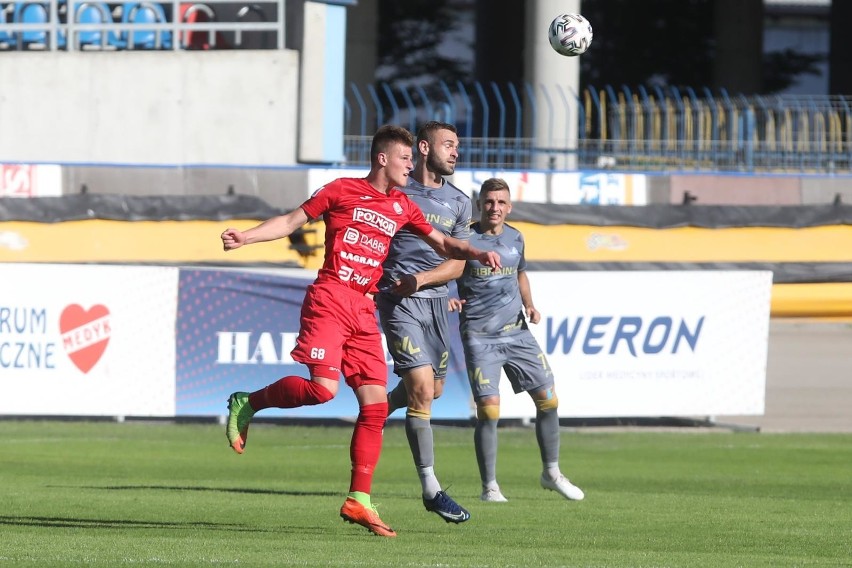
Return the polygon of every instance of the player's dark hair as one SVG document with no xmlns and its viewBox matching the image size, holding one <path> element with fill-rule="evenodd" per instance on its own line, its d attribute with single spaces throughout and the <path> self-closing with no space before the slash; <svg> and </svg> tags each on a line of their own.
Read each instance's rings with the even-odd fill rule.
<svg viewBox="0 0 852 568">
<path fill-rule="evenodd" d="M 426 141 L 432 144 L 432 139 L 435 132 L 439 130 L 448 130 L 457 135 L 457 130 L 455 126 L 451 124 L 437 121 L 429 121 L 422 125 L 417 134 L 417 142 L 418 146 L 421 141 Z"/>
<path fill-rule="evenodd" d="M 371 163 L 375 162 L 379 153 L 387 153 L 392 145 L 398 143 L 404 145 L 409 148 L 412 148 L 414 144 L 414 137 L 411 132 L 402 127 L 393 125 L 384 125 L 379 128 L 373 136 L 370 153 Z"/>
<path fill-rule="evenodd" d="M 504 180 L 500 178 L 489 178 L 482 183 L 478 194 L 478 199 L 482 199 L 482 196 L 494 191 L 506 190 L 511 196 L 511 192 L 508 183 Z"/>
</svg>

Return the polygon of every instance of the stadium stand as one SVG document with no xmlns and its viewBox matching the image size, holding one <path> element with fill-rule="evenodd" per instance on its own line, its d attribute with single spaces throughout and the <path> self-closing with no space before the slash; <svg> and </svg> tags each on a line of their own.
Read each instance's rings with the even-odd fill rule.
<svg viewBox="0 0 852 568">
<path fill-rule="evenodd" d="M 261 0 L 248 3 L 229 0 L 206 0 L 202 2 L 154 2 L 143 0 L 114 3 L 84 0 L 20 0 L 16 3 L 0 6 L 0 50 L 127 50 L 212 49 L 284 49 L 284 0 Z M 66 43 L 66 35 L 76 39 Z"/>
<path fill-rule="evenodd" d="M 800 173 L 852 173 L 852 96 L 731 95 L 724 90 L 713 92 L 708 88 L 647 87 L 589 87 L 576 94 L 556 85 L 457 83 L 441 82 L 431 91 L 399 84 L 350 85 L 345 100 L 345 152 L 349 164 L 368 164 L 370 137 L 376 126 L 385 122 L 402 124 L 412 129 L 435 116 L 458 125 L 465 163 L 470 167 L 572 169 L 567 160 L 576 157 L 576 168 L 602 170 Z M 530 121 L 537 113 L 551 114 L 553 109 L 536 101 L 561 101 L 569 108 L 575 108 L 579 134 L 575 145 L 565 140 L 568 124 L 554 126 L 541 138 Z"/>
</svg>

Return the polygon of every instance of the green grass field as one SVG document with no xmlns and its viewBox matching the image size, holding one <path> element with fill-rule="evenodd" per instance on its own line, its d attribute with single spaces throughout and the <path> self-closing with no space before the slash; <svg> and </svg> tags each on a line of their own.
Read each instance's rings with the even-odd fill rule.
<svg viewBox="0 0 852 568">
<path fill-rule="evenodd" d="M 852 566 L 852 435 L 790 435 L 719 432 L 597 432 L 592 429 L 563 432 L 562 470 L 587 493 L 584 502 L 568 502 L 538 486 L 540 463 L 532 429 L 501 429 L 498 476 L 508 504 L 481 503 L 471 428 L 436 428 L 437 473 L 451 494 L 473 513 L 469 523 L 450 526 L 421 507 L 419 488 L 402 427 L 386 428 L 384 452 L 374 481 L 373 497 L 384 520 L 398 531 L 397 539 L 383 539 L 342 521 L 337 514 L 348 487 L 350 428 L 254 425 L 245 454 L 239 457 L 229 449 L 221 427 L 212 425 L 2 421 L 6 448 L 0 460 L 0 566 L 354 566 L 435 567 L 570 566 L 599 567 Z"/>
</svg>

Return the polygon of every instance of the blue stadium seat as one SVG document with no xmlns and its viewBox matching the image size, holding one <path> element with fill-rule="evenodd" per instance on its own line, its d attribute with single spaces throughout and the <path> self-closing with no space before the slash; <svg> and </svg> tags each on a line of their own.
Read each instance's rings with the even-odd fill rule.
<svg viewBox="0 0 852 568">
<path fill-rule="evenodd" d="M 16 3 L 15 7 L 13 20 L 15 23 L 36 24 L 47 24 L 49 21 L 48 8 L 46 4 L 42 4 Z M 17 32 L 16 37 L 19 47 L 28 48 L 39 46 L 46 46 L 48 42 L 48 34 L 46 30 L 27 30 Z"/>
<path fill-rule="evenodd" d="M 0 30 L 0 49 L 9 49 L 14 42 L 14 38 L 12 34 Z M 0 5 L 0 24 L 4 24 L 7 23 L 6 9 L 5 6 Z"/>
<path fill-rule="evenodd" d="M 111 13 L 107 4 L 102 2 L 93 2 L 85 0 L 74 4 L 74 19 L 75 23 L 86 24 L 108 24 L 113 22 Z M 81 48 L 102 48 L 107 46 L 107 34 L 103 31 L 94 31 L 88 30 L 79 32 L 77 36 L 77 45 Z"/>
<path fill-rule="evenodd" d="M 48 24 L 50 20 L 48 4 L 18 2 L 14 4 L 13 23 L 32 24 L 44 24 L 44 29 L 20 31 L 14 34 L 16 46 L 20 49 L 43 49 L 48 46 L 49 40 Z M 65 46 L 66 37 L 62 31 L 57 33 L 57 46 L 61 48 Z"/>
<path fill-rule="evenodd" d="M 158 33 L 154 30 L 144 28 L 145 23 L 153 23 L 162 24 L 167 22 L 164 10 L 160 4 L 146 1 L 124 3 L 121 20 L 122 24 L 133 24 L 140 29 L 122 31 L 118 37 L 113 36 L 110 42 L 118 47 L 130 49 L 155 49 L 160 48 L 171 49 L 171 33 L 167 31 L 159 32 L 160 41 L 158 46 L 157 41 Z"/>
</svg>

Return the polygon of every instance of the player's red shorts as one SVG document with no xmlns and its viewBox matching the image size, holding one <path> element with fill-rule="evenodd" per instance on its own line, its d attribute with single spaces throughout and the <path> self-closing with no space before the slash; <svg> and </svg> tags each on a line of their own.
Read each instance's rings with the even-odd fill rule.
<svg viewBox="0 0 852 568">
<path fill-rule="evenodd" d="M 314 365 L 327 366 L 340 369 L 350 387 L 356 389 L 363 385 L 373 384 L 387 387 L 387 366 L 384 356 L 384 349 L 376 318 L 376 308 L 374 300 L 345 286 L 331 282 L 309 284 L 301 311 L 300 330 L 296 346 L 291 353 L 293 359 L 310 367 Z"/>
</svg>

